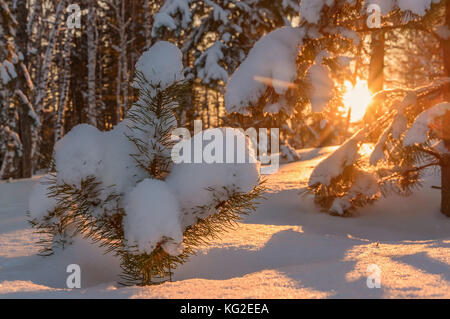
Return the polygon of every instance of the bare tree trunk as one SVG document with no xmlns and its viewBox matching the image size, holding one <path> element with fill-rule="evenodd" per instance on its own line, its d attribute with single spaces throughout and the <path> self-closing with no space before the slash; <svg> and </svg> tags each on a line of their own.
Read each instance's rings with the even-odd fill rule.
<svg viewBox="0 0 450 319">
<path fill-rule="evenodd" d="M 441 161 L 441 212 L 446 216 L 450 217 L 450 155 L 444 154 L 443 153 Z M 444 62 L 445 76 L 450 76 L 450 40 L 443 40 L 441 44 L 443 49 L 444 57 Z M 446 115 L 444 118 L 443 129 L 444 127 L 443 137 L 445 145 L 450 150 L 450 116 Z M 450 0 L 446 0 L 446 23 L 447 27 L 450 27 Z M 444 93 L 445 98 L 450 101 L 450 85 L 447 85 L 446 89 Z"/>
<path fill-rule="evenodd" d="M 448 217 L 450 217 L 450 155 L 444 155 L 441 161 L 441 178 L 442 182 L 441 189 L 441 212 Z"/>
<path fill-rule="evenodd" d="M 63 73 L 62 80 L 58 102 L 57 117 L 55 125 L 54 142 L 56 143 L 64 134 L 64 124 L 66 107 L 67 105 L 69 85 L 70 85 L 70 65 L 71 43 L 71 35 L 72 31 L 68 29 L 64 46 L 64 58 L 62 64 Z"/>
<path fill-rule="evenodd" d="M 444 69 L 445 73 L 444 76 L 449 77 L 450 75 L 450 39 L 446 39 L 448 40 L 442 40 L 441 42 L 441 46 L 443 50 L 444 62 Z M 446 23 L 448 29 L 450 26 L 450 0 L 446 0 Z M 446 86 L 446 89 L 444 94 L 446 99 L 450 101 L 450 84 Z"/>
<path fill-rule="evenodd" d="M 150 48 L 152 43 L 151 29 L 152 23 L 151 19 L 152 19 L 150 3 L 150 0 L 145 0 L 144 5 L 144 16 L 145 20 L 144 27 L 144 31 L 146 43 L 146 49 Z"/>
<path fill-rule="evenodd" d="M 88 121 L 90 125 L 97 126 L 96 115 L 96 79 L 95 75 L 96 71 L 96 56 L 97 52 L 96 33 L 96 1 L 89 1 L 88 14 L 87 28 L 88 46 Z"/>
<path fill-rule="evenodd" d="M 53 25 L 50 29 L 47 40 L 48 42 L 42 58 L 42 65 L 39 65 L 40 70 L 39 80 L 36 86 L 36 91 L 34 104 L 35 106 L 35 111 L 41 123 L 43 120 L 43 116 L 44 112 L 45 100 L 48 94 L 49 80 L 51 74 L 52 62 L 59 32 L 61 28 L 61 22 L 63 18 L 66 5 L 66 0 L 60 0 L 56 7 L 56 11 L 54 17 L 54 21 Z M 40 139 L 41 137 L 40 130 L 34 128 L 31 135 L 31 157 L 33 170 L 36 170 L 38 166 L 40 151 Z M 42 32 L 39 28 L 38 33 Z"/>
<path fill-rule="evenodd" d="M 374 93 L 383 90 L 384 84 L 384 67 L 385 45 L 385 36 L 383 31 L 375 31 L 372 35 L 372 52 L 370 64 L 369 69 L 369 74 L 368 85 L 371 92 Z"/>
<path fill-rule="evenodd" d="M 21 105 L 19 114 L 20 114 L 19 122 L 20 134 L 20 138 L 22 142 L 22 148 L 23 150 L 21 160 L 21 164 L 20 177 L 24 178 L 28 178 L 32 176 L 32 142 L 31 138 L 32 132 L 32 121 L 29 115 L 28 105 L 24 105 L 24 101 L 19 98 L 20 104 Z M 24 22 L 27 21 L 27 12 L 26 1 L 19 1 L 17 8 L 17 17 L 18 21 L 23 21 L 23 23 L 19 23 L 17 41 L 19 52 L 24 53 L 23 60 L 20 62 L 24 65 L 27 65 L 27 58 L 26 54 L 28 47 L 28 39 L 27 24 Z M 28 89 L 26 83 L 24 82 L 25 76 L 20 76 L 17 82 L 16 90 L 20 90 L 23 94 L 28 95 Z M 21 74 L 25 71 L 20 69 L 19 73 Z"/>
<path fill-rule="evenodd" d="M 40 117 L 44 106 L 44 99 L 47 93 L 48 84 L 48 80 L 50 73 L 50 66 L 51 64 L 58 33 L 61 27 L 60 23 L 64 12 L 66 0 L 61 0 L 58 5 L 56 11 L 54 24 L 49 35 L 47 47 L 45 51 L 40 81 L 37 86 L 37 90 L 35 103 L 36 107 L 36 112 Z"/>
<path fill-rule="evenodd" d="M 116 100 L 115 121 L 116 123 L 120 122 L 122 115 L 126 110 L 128 102 L 128 93 L 129 89 L 128 84 L 128 77 L 127 46 L 134 40 L 130 40 L 128 34 L 128 29 L 131 22 L 131 18 L 127 19 L 126 12 L 125 2 L 118 0 L 109 0 L 108 3 L 115 13 L 115 21 L 109 25 L 118 33 L 118 45 L 113 45 L 113 49 L 117 52 L 118 58 L 116 84 Z"/>
<path fill-rule="evenodd" d="M 128 85 L 129 81 L 128 76 L 128 64 L 127 49 L 129 44 L 131 44 L 131 41 L 128 41 L 127 30 L 128 27 L 131 23 L 131 19 L 126 20 L 126 14 L 125 1 L 122 1 L 121 16 L 122 18 L 120 28 L 120 57 L 122 60 L 122 73 L 121 71 L 122 79 L 122 110 L 124 115 L 127 110 L 129 89 Z"/>
</svg>

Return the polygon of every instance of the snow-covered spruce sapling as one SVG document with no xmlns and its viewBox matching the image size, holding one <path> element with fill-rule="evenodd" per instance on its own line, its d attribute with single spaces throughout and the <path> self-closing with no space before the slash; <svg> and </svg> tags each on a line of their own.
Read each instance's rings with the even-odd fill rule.
<svg viewBox="0 0 450 319">
<path fill-rule="evenodd" d="M 436 82 L 431 85 L 413 90 L 392 90 L 382 91 L 375 96 L 372 105 L 365 117 L 365 127 L 358 132 L 318 165 L 312 173 L 309 183 L 309 190 L 314 193 L 316 202 L 326 210 L 339 215 L 350 214 L 354 209 L 368 204 L 393 192 L 404 195 L 410 195 L 415 188 L 421 186 L 422 176 L 429 167 L 440 167 L 443 185 L 436 187 L 441 189 L 441 212 L 450 217 L 450 142 L 450 103 L 438 103 L 449 81 L 444 79 Z M 370 142 L 375 144 L 374 149 L 368 152 Z"/>
<path fill-rule="evenodd" d="M 201 246 L 234 226 L 235 222 L 254 210 L 263 190 L 256 161 L 245 164 L 205 164 L 172 163 L 171 154 L 173 143 L 171 132 L 178 124 L 173 111 L 178 107 L 188 84 L 184 81 L 180 50 L 169 42 L 158 42 L 140 58 L 136 65 L 137 75 L 134 84 L 139 90 L 139 99 L 128 112 L 126 118 L 111 131 L 101 132 L 89 125 L 83 124 L 74 128 L 56 144 L 54 153 L 55 173 L 43 178 L 32 191 L 29 202 L 29 212 L 32 226 L 42 234 L 43 254 L 50 255 L 70 244 L 75 237 L 83 237 L 104 248 L 106 252 L 120 257 L 122 284 L 148 285 L 158 283 L 171 278 L 172 272 Z M 236 129 L 220 129 L 243 141 L 248 155 L 254 158 L 254 152 L 247 138 Z M 203 136 L 197 135 L 183 143 L 190 143 Z"/>
</svg>

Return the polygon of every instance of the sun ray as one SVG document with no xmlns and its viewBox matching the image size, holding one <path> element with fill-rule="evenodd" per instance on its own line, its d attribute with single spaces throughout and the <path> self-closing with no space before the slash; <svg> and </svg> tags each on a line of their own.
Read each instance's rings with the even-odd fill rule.
<svg viewBox="0 0 450 319">
<path fill-rule="evenodd" d="M 367 81 L 358 79 L 354 87 L 351 82 L 347 81 L 344 83 L 346 90 L 343 98 L 344 104 L 343 110 L 347 112 L 351 110 L 351 122 L 357 122 L 361 120 L 364 116 L 367 108 L 372 100 L 372 96 L 370 91 L 368 87 Z"/>
</svg>

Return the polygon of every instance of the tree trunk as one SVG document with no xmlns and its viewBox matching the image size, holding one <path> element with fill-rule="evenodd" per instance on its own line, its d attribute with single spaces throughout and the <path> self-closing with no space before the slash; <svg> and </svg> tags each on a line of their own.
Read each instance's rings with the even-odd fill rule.
<svg viewBox="0 0 450 319">
<path fill-rule="evenodd" d="M 441 161 L 441 212 L 446 216 L 450 217 L 450 155 L 443 153 Z M 441 44 L 443 51 L 445 76 L 450 76 L 450 39 L 448 40 L 442 40 Z M 445 116 L 443 126 L 444 131 L 442 135 L 446 147 L 450 150 L 450 129 L 449 116 Z M 446 25 L 450 28 L 450 0 L 446 0 Z M 450 100 L 450 85 L 447 85 L 444 94 L 445 99 Z"/>
<path fill-rule="evenodd" d="M 31 130 L 32 122 L 29 116 L 28 106 L 24 105 L 23 101 L 19 97 L 20 108 L 19 117 L 20 138 L 22 142 L 23 153 L 21 160 L 20 178 L 28 178 L 32 176 L 32 145 L 31 136 L 32 132 Z M 17 34 L 17 43 L 19 52 L 23 53 L 23 60 L 20 62 L 27 66 L 27 57 L 26 55 L 28 43 L 27 20 L 27 12 L 26 1 L 19 1 L 16 9 L 17 11 L 17 20 L 23 22 L 18 25 Z M 23 70 L 19 70 L 19 80 L 18 78 L 16 89 L 21 91 L 28 96 L 28 89 L 24 79 Z"/>
<path fill-rule="evenodd" d="M 369 74 L 368 85 L 371 92 L 375 93 L 383 90 L 384 84 L 384 67 L 385 45 L 385 36 L 383 31 L 379 30 L 380 31 L 375 31 L 372 35 L 372 44 L 371 42 L 372 50 L 371 59 L 369 69 Z"/>
<path fill-rule="evenodd" d="M 450 39 L 446 39 L 448 40 L 443 40 L 441 41 L 441 45 L 443 50 L 444 62 L 444 76 L 449 77 L 450 75 Z M 450 0 L 446 0 L 446 20 L 445 24 L 449 27 L 450 27 Z M 450 85 L 447 85 L 444 94 L 445 99 L 449 100 L 450 102 Z"/>
<path fill-rule="evenodd" d="M 441 189 L 441 212 L 448 217 L 450 217 L 450 155 L 444 155 L 442 160 L 441 169 L 441 178 L 442 182 Z"/>
<path fill-rule="evenodd" d="M 60 87 L 60 91 L 59 95 L 56 121 L 55 125 L 54 142 L 55 144 L 64 135 L 64 131 L 65 115 L 69 93 L 70 79 L 71 38 L 72 31 L 68 29 L 66 32 L 66 34 L 63 53 L 64 57 L 61 62 L 62 76 Z"/>
<path fill-rule="evenodd" d="M 88 95 L 87 99 L 88 109 L 88 123 L 93 126 L 97 126 L 96 111 L 96 69 L 97 41 L 96 37 L 97 29 L 96 25 L 97 21 L 96 9 L 96 5 L 94 1 L 89 1 L 88 14 L 87 28 L 88 65 Z"/>
</svg>

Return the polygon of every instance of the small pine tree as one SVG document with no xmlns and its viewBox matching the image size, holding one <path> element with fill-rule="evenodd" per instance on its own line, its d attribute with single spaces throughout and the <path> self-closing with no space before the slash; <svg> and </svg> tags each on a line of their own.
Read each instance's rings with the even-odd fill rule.
<svg viewBox="0 0 450 319">
<path fill-rule="evenodd" d="M 255 187 L 249 192 L 243 192 L 237 188 L 226 185 L 222 188 L 212 187 L 208 189 L 212 199 L 208 205 L 194 207 L 190 213 L 196 216 L 204 216 L 182 229 L 183 241 L 176 252 L 166 247 L 173 242 L 173 238 L 163 236 L 151 251 L 142 249 L 136 241 L 130 240 L 124 225 L 129 213 L 125 204 L 128 192 L 116 185 L 107 185 L 100 174 L 89 174 L 75 177 L 81 179 L 79 183 L 73 183 L 64 178 L 64 171 L 59 171 L 58 156 L 65 138 L 71 139 L 70 132 L 56 147 L 55 159 L 57 171 L 38 184 L 37 190 L 51 202 L 40 216 L 34 212 L 30 201 L 30 223 L 37 232 L 44 234 L 42 242 L 42 255 L 50 255 L 70 244 L 73 237 L 80 235 L 104 248 L 106 253 L 112 253 L 120 258 L 122 285 L 148 285 L 160 283 L 171 278 L 174 269 L 185 262 L 190 255 L 194 254 L 197 247 L 207 243 L 225 231 L 232 229 L 236 222 L 246 215 L 254 211 L 264 189 L 263 182 L 257 182 Z M 135 166 L 124 168 L 130 170 L 125 177 L 130 179 L 134 187 L 147 179 L 164 181 L 170 174 L 172 166 L 171 151 L 173 144 L 171 132 L 177 124 L 174 114 L 175 108 L 179 107 L 190 84 L 177 75 L 167 81 L 150 79 L 148 74 L 159 75 L 152 67 L 146 66 L 144 71 L 137 74 L 135 85 L 139 90 L 139 98 L 117 130 L 125 136 L 115 135 L 113 139 L 123 138 L 131 147 L 124 150 L 132 150 L 127 156 Z M 174 46 L 161 42 L 152 47 L 170 46 L 172 51 Z M 91 130 L 87 125 L 78 129 L 84 132 Z M 159 54 L 164 60 L 170 57 Z M 99 161 L 93 160 L 94 166 Z M 154 54 L 150 60 L 156 59 Z M 145 209 L 152 210 L 153 206 Z M 118 180 L 119 185 L 123 180 Z"/>
</svg>

